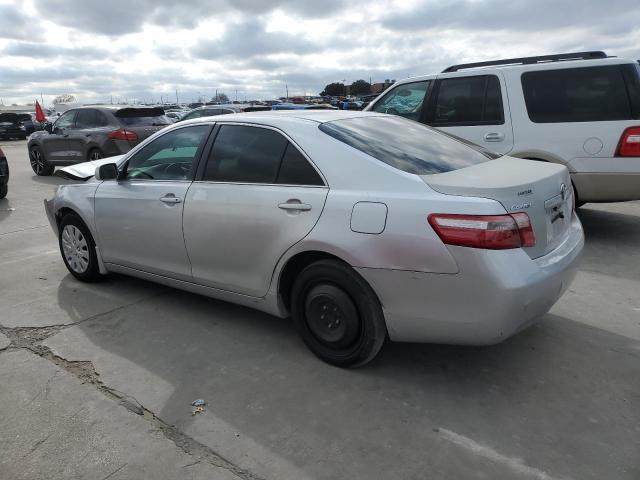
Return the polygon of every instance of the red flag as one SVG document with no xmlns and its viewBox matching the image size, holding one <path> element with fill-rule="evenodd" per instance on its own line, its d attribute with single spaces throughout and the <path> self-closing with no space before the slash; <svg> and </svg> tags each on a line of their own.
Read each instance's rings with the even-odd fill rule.
<svg viewBox="0 0 640 480">
<path fill-rule="evenodd" d="M 46 120 L 46 118 L 42 109 L 38 101 L 36 99 L 35 105 L 36 121 L 40 123 L 44 123 Z"/>
</svg>

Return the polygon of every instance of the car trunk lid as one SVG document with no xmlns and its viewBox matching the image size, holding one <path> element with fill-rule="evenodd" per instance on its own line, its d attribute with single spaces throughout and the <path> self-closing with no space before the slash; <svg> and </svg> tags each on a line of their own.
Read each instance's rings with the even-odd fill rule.
<svg viewBox="0 0 640 480">
<path fill-rule="evenodd" d="M 508 213 L 524 212 L 528 214 L 536 237 L 536 246 L 523 248 L 532 259 L 547 254 L 558 246 L 568 234 L 573 208 L 573 194 L 569 173 L 565 166 L 550 163 L 519 159 L 505 156 L 491 161 L 444 173 L 429 175 L 420 175 L 424 182 L 440 193 L 451 195 L 482 197 L 498 201 Z"/>
</svg>

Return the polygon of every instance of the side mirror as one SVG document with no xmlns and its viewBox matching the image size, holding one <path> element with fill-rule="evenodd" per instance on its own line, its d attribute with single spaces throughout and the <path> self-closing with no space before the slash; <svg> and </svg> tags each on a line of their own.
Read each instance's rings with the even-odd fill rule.
<svg viewBox="0 0 640 480">
<path fill-rule="evenodd" d="M 53 124 L 51 123 L 46 123 L 44 126 L 44 130 L 51 134 L 53 131 Z"/>
<path fill-rule="evenodd" d="M 108 163 L 96 167 L 95 174 L 95 179 L 101 181 L 110 180 L 114 180 L 118 178 L 118 171 L 117 167 L 115 163 Z"/>
</svg>

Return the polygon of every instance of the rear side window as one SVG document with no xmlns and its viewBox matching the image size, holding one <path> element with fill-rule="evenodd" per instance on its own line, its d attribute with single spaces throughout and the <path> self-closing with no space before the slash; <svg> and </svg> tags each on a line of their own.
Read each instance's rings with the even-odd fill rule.
<svg viewBox="0 0 640 480">
<path fill-rule="evenodd" d="M 621 66 L 593 67 L 527 72 L 522 75 L 522 87 L 529 117 L 534 123 L 580 122 L 626 120 L 638 117 L 638 112 L 632 112 L 630 101 Z"/>
<path fill-rule="evenodd" d="M 277 184 L 302 185 L 307 185 L 316 186 L 324 184 L 320 176 L 296 147 L 289 143 L 286 148 L 278 175 L 277 180 Z"/>
<path fill-rule="evenodd" d="M 278 132 L 266 128 L 235 125 L 222 125 L 217 135 L 205 171 L 204 180 L 226 182 L 276 184 L 293 185 L 324 185 L 320 175 L 294 145 Z"/>
<path fill-rule="evenodd" d="M 504 124 L 504 119 L 500 87 L 500 83 L 496 75 L 485 75 L 445 79 L 439 81 L 435 110 L 435 117 L 431 123 L 439 126 L 452 125 L 471 125 Z"/>
<path fill-rule="evenodd" d="M 497 157 L 493 154 L 487 153 L 459 141 L 449 135 L 444 134 L 424 125 L 398 117 L 388 116 L 366 116 L 323 123 L 319 126 L 320 130 L 334 138 L 370 156 L 391 166 L 406 172 L 421 175 L 436 174 L 455 170 L 487 161 Z"/>
<path fill-rule="evenodd" d="M 171 124 L 171 122 L 164 114 L 164 110 L 157 108 L 126 108 L 117 111 L 115 114 L 123 125 L 128 126 L 162 126 Z"/>
<path fill-rule="evenodd" d="M 211 180 L 223 182 L 260 183 L 275 183 L 281 160 L 287 144 L 287 139 L 274 130 L 256 127 L 233 125 L 223 125 L 217 134 L 206 169 L 204 180 Z"/>
<path fill-rule="evenodd" d="M 398 115 L 417 121 L 420 117 L 425 96 L 431 85 L 432 81 L 422 81 L 400 85 L 393 89 L 382 98 L 372 109 L 373 111 Z"/>
</svg>

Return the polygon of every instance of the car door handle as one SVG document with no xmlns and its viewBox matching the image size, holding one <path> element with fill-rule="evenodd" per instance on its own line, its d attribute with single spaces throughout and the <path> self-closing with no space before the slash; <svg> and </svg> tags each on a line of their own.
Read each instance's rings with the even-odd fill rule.
<svg viewBox="0 0 640 480">
<path fill-rule="evenodd" d="M 484 140 L 488 142 L 499 142 L 504 140 L 505 136 L 503 133 L 496 132 L 492 132 L 490 133 L 486 133 L 484 136 Z"/>
<path fill-rule="evenodd" d="M 277 206 L 281 209 L 289 211 L 310 211 L 312 208 L 312 206 L 306 203 L 302 203 L 298 200 L 291 200 L 285 203 L 281 203 Z"/>
<path fill-rule="evenodd" d="M 173 194 L 167 194 L 159 199 L 161 202 L 169 204 L 177 204 L 182 202 L 182 199 L 177 197 Z"/>
</svg>

